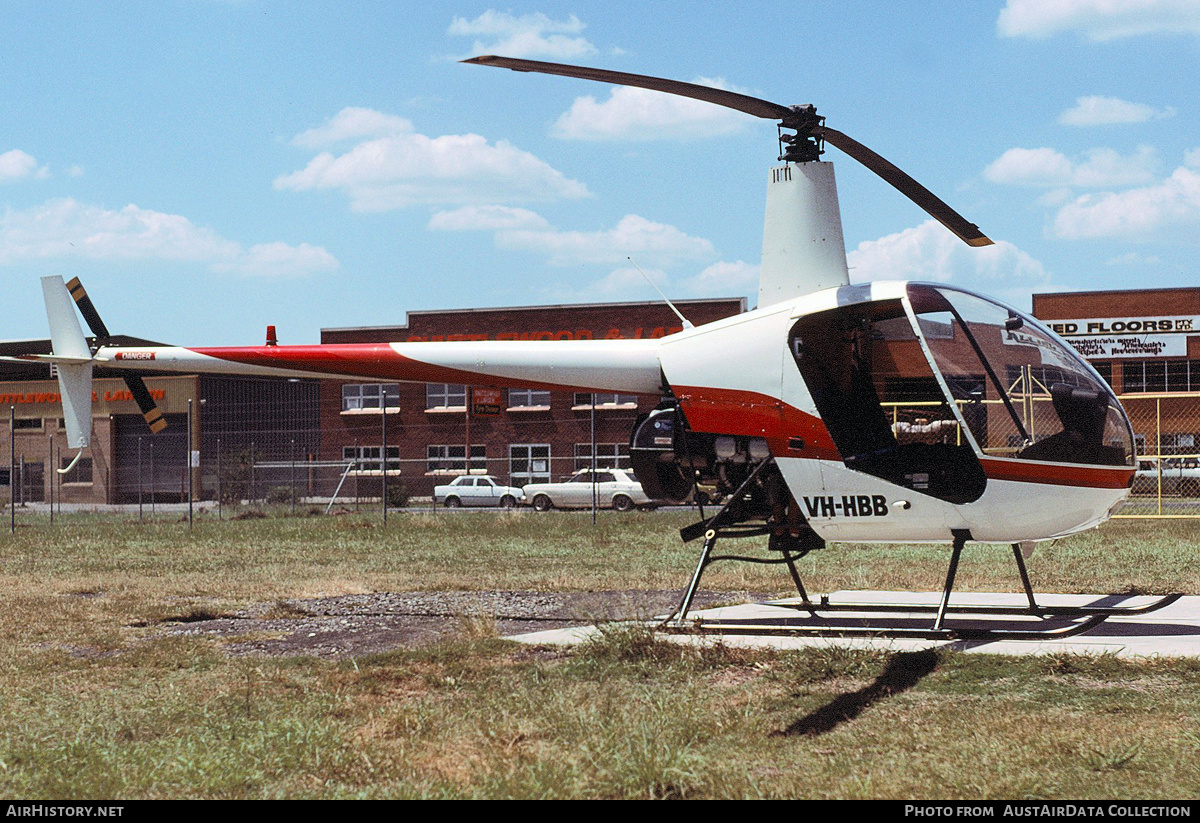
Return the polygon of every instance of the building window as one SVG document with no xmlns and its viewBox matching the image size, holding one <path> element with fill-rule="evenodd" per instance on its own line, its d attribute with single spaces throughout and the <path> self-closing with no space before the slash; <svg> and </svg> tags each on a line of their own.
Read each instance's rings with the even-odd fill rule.
<svg viewBox="0 0 1200 823">
<path fill-rule="evenodd" d="M 427 450 L 427 461 L 426 472 L 432 474 L 461 474 L 467 472 L 466 451 L 466 445 L 428 445 Z M 485 472 L 487 467 L 486 460 L 486 446 L 482 444 L 470 446 L 471 461 L 470 470 L 474 472 Z"/>
<path fill-rule="evenodd" d="M 93 484 L 93 463 L 92 458 L 80 458 L 70 470 L 61 476 L 61 483 L 66 484 Z M 72 463 L 73 457 L 62 457 L 60 468 L 65 469 Z"/>
<path fill-rule="evenodd" d="M 467 401 L 467 390 L 465 385 L 438 383 L 426 383 L 426 410 L 447 409 L 465 410 Z"/>
<path fill-rule="evenodd" d="M 1179 392 L 1200 390 L 1200 361 L 1178 360 L 1122 360 L 1122 384 L 1124 393 L 1147 392 Z"/>
<path fill-rule="evenodd" d="M 549 482 L 551 478 L 551 448 L 549 444 L 509 444 L 510 481 L 513 485 L 522 487 L 530 482 Z"/>
<path fill-rule="evenodd" d="M 387 408 L 399 408 L 399 383 L 390 384 L 346 384 L 342 386 L 342 411 L 356 411 L 368 409 L 382 409 L 382 398 L 386 392 L 386 398 Z"/>
<path fill-rule="evenodd" d="M 630 468 L 628 443 L 596 443 L 596 465 L 598 469 L 620 468 L 625 469 Z M 590 468 L 592 464 L 591 443 L 576 443 L 574 447 L 575 459 L 575 470 Z"/>
<path fill-rule="evenodd" d="M 381 446 L 345 446 L 343 450 L 343 459 L 347 461 L 356 460 L 354 470 L 360 472 L 381 472 Z M 388 446 L 387 451 L 387 472 L 396 472 L 400 470 L 400 458 L 399 447 Z"/>
<path fill-rule="evenodd" d="M 15 418 L 13 421 L 13 427 L 14 431 L 39 431 L 43 430 L 43 422 L 41 418 Z"/>
<path fill-rule="evenodd" d="M 1196 439 L 1194 433 L 1163 433 L 1161 436 L 1161 452 L 1164 454 L 1193 454 L 1195 450 Z"/>
<path fill-rule="evenodd" d="M 593 405 L 598 408 L 615 407 L 636 407 L 638 400 L 638 395 L 610 393 L 575 393 L 573 405 L 577 408 L 591 408 Z"/>
<path fill-rule="evenodd" d="M 551 403 L 551 392 L 547 390 L 525 389 L 508 389 L 509 409 L 520 408 L 548 408 Z"/>
</svg>

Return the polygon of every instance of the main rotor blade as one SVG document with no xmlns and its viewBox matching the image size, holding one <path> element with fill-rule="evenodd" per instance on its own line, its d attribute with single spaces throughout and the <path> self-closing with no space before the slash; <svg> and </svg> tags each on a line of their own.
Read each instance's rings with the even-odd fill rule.
<svg viewBox="0 0 1200 823">
<path fill-rule="evenodd" d="M 978 247 L 994 243 L 980 231 L 978 226 L 968 221 L 910 176 L 875 152 L 841 132 L 822 126 L 810 106 L 790 107 L 730 91 L 649 76 L 578 66 L 487 55 L 462 61 L 471 64 L 507 68 L 515 71 L 543 73 L 644 88 L 700 100 L 733 109 L 762 118 L 782 121 L 785 128 L 797 129 L 802 137 L 813 136 L 824 140 L 858 161 L 892 185 L 966 243 Z"/>
<path fill-rule="evenodd" d="M 642 75 L 586 67 L 488 55 L 484 55 L 461 61 L 465 63 L 506 68 L 516 71 L 544 73 L 643 88 L 696 99 L 733 109 L 765 119 L 780 120 L 789 116 L 793 111 L 789 107 L 730 91 L 689 83 Z"/>
<path fill-rule="evenodd" d="M 812 133 L 839 149 L 874 172 L 897 189 L 969 245 L 976 247 L 991 245 L 993 241 L 982 233 L 976 224 L 971 223 L 913 178 L 877 153 L 841 132 L 824 126 L 815 126 Z"/>
</svg>

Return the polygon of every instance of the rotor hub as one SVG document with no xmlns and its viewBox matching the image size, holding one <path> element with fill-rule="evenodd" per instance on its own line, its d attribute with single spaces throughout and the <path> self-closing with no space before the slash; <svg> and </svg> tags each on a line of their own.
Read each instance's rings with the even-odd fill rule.
<svg viewBox="0 0 1200 823">
<path fill-rule="evenodd" d="M 787 162 L 810 162 L 818 160 L 824 152 L 824 141 L 815 131 L 824 124 L 825 118 L 816 114 L 816 107 L 812 105 L 790 106 L 789 113 L 778 123 L 779 135 L 780 155 L 778 159 Z M 790 129 L 794 134 L 784 133 Z"/>
</svg>

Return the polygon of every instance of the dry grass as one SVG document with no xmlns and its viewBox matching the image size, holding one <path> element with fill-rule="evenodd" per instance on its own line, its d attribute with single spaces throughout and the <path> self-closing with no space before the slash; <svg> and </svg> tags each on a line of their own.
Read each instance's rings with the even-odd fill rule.
<svg viewBox="0 0 1200 823">
<path fill-rule="evenodd" d="M 0 793 L 15 798 L 294 797 L 485 797 L 1174 798 L 1200 795 L 1200 663 L 1069 656 L 1012 658 L 946 653 L 887 653 L 827 649 L 787 654 L 665 644 L 636 626 L 609 625 L 594 642 L 569 652 L 529 649 L 498 640 L 494 620 L 467 618 L 451 642 L 351 661 L 229 658 L 212 641 L 162 637 L 160 622 L 220 615 L 254 604 L 276 604 L 270 615 L 289 616 L 287 601 L 308 596 L 409 589 L 631 589 L 679 587 L 692 569 L 696 548 L 680 546 L 675 531 L 686 519 L 670 513 L 605 516 L 593 531 L 589 517 L 394 515 L 385 531 L 369 518 L 273 518 L 186 525 L 91 516 L 36 523 L 0 538 L 4 607 L 0 617 Z M 1039 589 L 1068 591 L 1200 591 L 1192 525 L 1121 523 L 1038 550 L 1030 568 Z M 803 561 L 813 591 L 864 585 L 913 589 L 940 587 L 946 553 L 935 547 L 849 546 L 820 552 Z M 961 567 L 962 588 L 1015 588 L 1006 552 L 973 546 Z M 771 570 L 716 566 L 707 586 L 786 591 L 786 576 Z"/>
</svg>

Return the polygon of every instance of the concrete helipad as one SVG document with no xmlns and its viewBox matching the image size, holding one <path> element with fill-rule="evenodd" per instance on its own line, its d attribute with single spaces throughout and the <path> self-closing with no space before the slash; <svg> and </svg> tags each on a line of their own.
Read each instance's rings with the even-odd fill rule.
<svg viewBox="0 0 1200 823">
<path fill-rule="evenodd" d="M 957 648 L 964 651 L 1017 655 L 1071 653 L 1092 655 L 1113 654 L 1124 657 L 1200 657 L 1200 596 L 1187 596 L 1159 610 L 1139 615 L 1113 616 L 1084 633 L 1066 638 L 1043 640 L 1001 640 L 979 641 L 878 638 L 825 638 L 755 635 L 662 636 L 682 642 L 720 641 L 729 645 L 785 649 L 833 645 L 906 651 L 937 647 Z M 762 626 L 768 631 L 789 625 L 852 625 L 869 618 L 875 626 L 928 628 L 933 623 L 933 614 L 830 612 L 818 619 L 794 607 L 799 601 L 793 598 L 689 612 L 689 617 Z M 935 605 L 941 600 L 938 592 L 830 592 L 829 601 L 890 605 L 897 603 Z M 1153 602 L 1156 597 L 1113 595 L 1044 595 L 1037 596 L 1040 605 L 1136 607 Z M 982 619 L 1018 630 L 1066 624 L 1059 618 L 1009 617 L 984 617 L 960 611 L 948 615 L 945 625 L 978 625 Z M 598 630 L 593 626 L 537 632 L 508 638 L 529 644 L 568 645 L 583 642 Z M 1023 595 L 966 593 L 953 595 L 951 605 L 1025 605 Z"/>
</svg>

